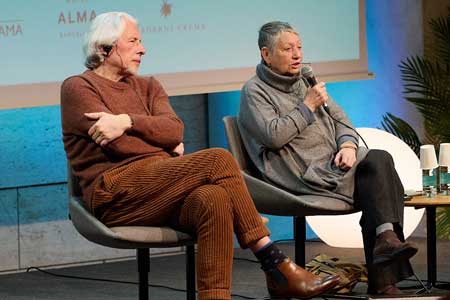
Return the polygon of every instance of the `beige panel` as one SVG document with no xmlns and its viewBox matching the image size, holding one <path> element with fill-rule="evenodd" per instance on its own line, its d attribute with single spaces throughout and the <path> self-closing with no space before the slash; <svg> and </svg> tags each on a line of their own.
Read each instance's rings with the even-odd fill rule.
<svg viewBox="0 0 450 300">
<path fill-rule="evenodd" d="M 194 73 L 172 74 L 162 74 L 156 75 L 157 79 L 162 83 L 169 96 L 189 95 L 240 90 L 245 82 L 254 75 L 254 68 L 230 72 L 224 71 L 210 71 L 205 74 Z M 44 84 L 37 84 L 6 86 L 0 87 L 0 109 L 7 109 L 42 106 L 59 105 L 59 92 L 61 83 L 48 83 Z M 328 72 L 324 69 L 330 70 L 322 64 L 313 64 L 314 72 L 322 81 L 329 82 L 370 79 L 374 78 L 374 74 L 366 72 L 350 72 L 346 73 L 345 70 L 339 74 Z M 339 68 L 339 64 L 337 63 L 332 67 Z"/>
<path fill-rule="evenodd" d="M 18 250 L 18 225 L 12 226 L 1 226 L 0 229 L 0 271 L 15 270 L 19 269 Z"/>
<path fill-rule="evenodd" d="M 16 189 L 5 189 L 0 191 L 0 271 L 17 270 L 19 266 L 19 259 L 18 255 L 19 251 L 18 242 L 18 233 L 17 210 L 17 193 Z"/>
</svg>

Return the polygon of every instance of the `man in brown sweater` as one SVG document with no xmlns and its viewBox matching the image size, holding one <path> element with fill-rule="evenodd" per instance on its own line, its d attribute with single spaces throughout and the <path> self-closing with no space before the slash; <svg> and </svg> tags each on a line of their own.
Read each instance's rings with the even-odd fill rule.
<svg viewBox="0 0 450 300">
<path fill-rule="evenodd" d="M 142 57 L 145 53 L 136 20 L 127 14 L 114 12 L 100 15 L 93 21 L 84 46 L 87 70 L 82 74 L 65 79 L 61 89 L 61 108 L 64 145 L 71 168 L 80 181 L 86 206 L 98 218 L 108 226 L 130 225 L 169 226 L 194 234 L 198 240 L 197 281 L 199 299 L 230 299 L 231 272 L 233 252 L 233 231 L 242 248 L 250 248 L 261 262 L 267 281 L 269 292 L 272 296 L 281 297 L 290 296 L 304 298 L 315 296 L 335 286 L 340 278 L 336 276 L 330 276 L 322 279 L 297 266 L 270 241 L 268 229 L 263 224 L 246 188 L 238 167 L 231 155 L 223 149 L 209 149 L 183 156 L 183 124 L 169 104 L 167 95 L 159 83 L 152 77 L 138 77 L 137 73 Z"/>
</svg>

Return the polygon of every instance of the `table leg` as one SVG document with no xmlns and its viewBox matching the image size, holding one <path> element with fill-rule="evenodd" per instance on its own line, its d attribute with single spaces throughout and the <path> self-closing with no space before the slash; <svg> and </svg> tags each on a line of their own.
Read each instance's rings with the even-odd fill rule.
<svg viewBox="0 0 450 300">
<path fill-rule="evenodd" d="M 295 263 L 300 266 L 304 268 L 305 267 L 306 251 L 306 221 L 305 216 L 294 216 L 294 229 L 295 251 Z"/>
<path fill-rule="evenodd" d="M 437 262 L 436 251 L 437 253 L 436 246 L 436 207 L 426 207 L 427 221 L 427 277 L 428 287 L 432 287 L 436 285 Z"/>
</svg>

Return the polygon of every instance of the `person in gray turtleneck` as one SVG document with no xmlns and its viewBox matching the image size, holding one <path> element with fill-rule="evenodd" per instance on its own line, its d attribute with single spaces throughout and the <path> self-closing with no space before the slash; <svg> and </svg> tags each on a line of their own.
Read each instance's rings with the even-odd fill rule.
<svg viewBox="0 0 450 300">
<path fill-rule="evenodd" d="M 408 259 L 418 251 L 416 246 L 405 241 L 402 228 L 403 220 L 403 187 L 394 167 L 392 157 L 383 150 L 369 150 L 358 146 L 358 138 L 354 130 L 335 122 L 330 116 L 353 128 L 350 121 L 344 112 L 328 95 L 323 81 L 309 87 L 306 79 L 301 76 L 302 60 L 302 46 L 298 32 L 286 22 L 271 22 L 261 26 L 258 42 L 262 60 L 256 69 L 256 75 L 244 84 L 241 94 L 241 100 L 238 118 L 238 125 L 246 148 L 253 162 L 265 180 L 296 194 L 313 194 L 337 198 L 350 203 L 362 210 L 361 222 L 366 260 L 369 272 L 369 283 L 368 292 L 374 294 L 398 294 L 402 292 L 394 284 L 414 274 Z M 326 111 L 322 106 L 327 103 L 330 115 Z"/>
</svg>

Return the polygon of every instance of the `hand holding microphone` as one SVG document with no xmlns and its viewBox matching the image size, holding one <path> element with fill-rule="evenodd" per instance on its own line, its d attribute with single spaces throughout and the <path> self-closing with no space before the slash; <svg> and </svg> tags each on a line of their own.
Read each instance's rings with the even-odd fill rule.
<svg viewBox="0 0 450 300">
<path fill-rule="evenodd" d="M 328 99 L 328 95 L 326 91 L 325 84 L 323 81 L 318 83 L 316 79 L 310 66 L 304 66 L 301 70 L 301 74 L 306 80 L 310 86 L 310 88 L 307 92 L 303 103 L 307 106 L 314 112 L 318 107 L 322 106 L 329 115 L 329 109 L 326 103 Z"/>
<path fill-rule="evenodd" d="M 301 70 L 301 75 L 305 78 L 308 83 L 310 87 L 306 94 L 305 98 L 303 102 L 306 105 L 314 112 L 318 107 L 322 105 L 324 109 L 332 120 L 354 131 L 357 136 L 362 140 L 367 149 L 370 149 L 364 139 L 353 127 L 346 124 L 334 118 L 330 113 L 329 108 L 326 102 L 328 99 L 328 95 L 325 88 L 325 83 L 321 82 L 317 83 L 317 81 L 310 66 L 303 66 Z M 347 168 L 352 166 L 355 163 L 344 158 L 345 162 L 342 161 L 343 157 L 337 157 L 336 165 L 342 168 Z M 343 149 L 340 151 L 348 152 L 347 149 Z"/>
</svg>

